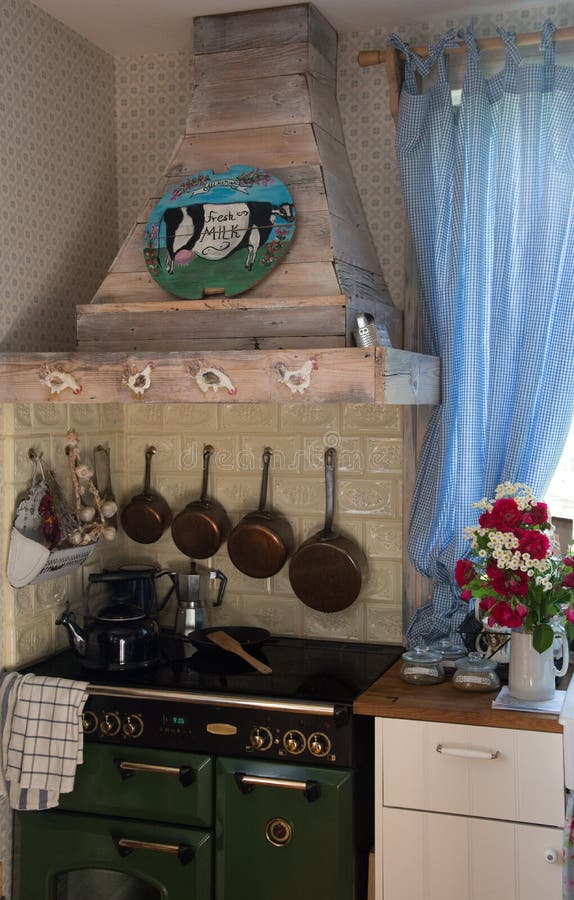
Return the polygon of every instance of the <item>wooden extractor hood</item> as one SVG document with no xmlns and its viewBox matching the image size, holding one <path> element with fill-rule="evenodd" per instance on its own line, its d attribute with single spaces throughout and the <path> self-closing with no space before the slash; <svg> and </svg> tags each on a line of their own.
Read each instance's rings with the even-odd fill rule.
<svg viewBox="0 0 574 900">
<path fill-rule="evenodd" d="M 329 401 L 399 403 L 439 403 L 439 360 L 401 350 L 402 316 L 389 297 L 347 155 L 336 96 L 337 33 L 310 3 L 286 7 L 196 18 L 194 24 L 195 83 L 185 129 L 154 195 L 148 199 L 91 304 L 77 307 L 77 352 L 69 354 L 5 354 L 0 357 L 0 401 L 111 402 L 192 402 Z M 148 273 L 143 253 L 144 228 L 152 209 L 167 190 L 195 172 L 224 172 L 236 163 L 262 169 L 281 179 L 290 192 L 298 215 L 295 236 L 283 261 L 241 297 L 212 296 L 183 301 L 167 293 Z M 364 349 L 351 346 L 357 312 L 369 312 L 388 331 L 393 346 Z"/>
</svg>

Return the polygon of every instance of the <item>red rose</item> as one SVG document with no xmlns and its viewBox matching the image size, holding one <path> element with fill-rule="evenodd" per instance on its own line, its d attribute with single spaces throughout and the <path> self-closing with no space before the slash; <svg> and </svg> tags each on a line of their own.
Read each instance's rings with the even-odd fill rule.
<svg viewBox="0 0 574 900">
<path fill-rule="evenodd" d="M 574 623 L 574 609 L 567 609 L 565 614 L 566 618 L 569 622 Z"/>
<path fill-rule="evenodd" d="M 492 608 L 488 621 L 490 625 L 495 624 L 503 627 L 514 628 L 521 627 L 523 623 L 524 617 L 518 610 L 513 609 L 511 605 L 505 601 L 502 601 Z"/>
<path fill-rule="evenodd" d="M 454 574 L 457 585 L 461 588 L 470 582 L 476 575 L 473 565 L 468 559 L 459 559 L 456 564 Z"/>
<path fill-rule="evenodd" d="M 462 601 L 466 602 L 470 601 L 472 597 L 472 593 L 471 591 L 467 589 L 468 590 L 463 590 L 460 595 Z"/>
<path fill-rule="evenodd" d="M 491 520 L 491 515 L 490 511 L 486 511 L 481 514 L 478 521 L 479 525 L 483 528 L 490 528 L 493 524 Z"/>
<path fill-rule="evenodd" d="M 500 595 L 504 597 L 516 596 L 519 597 L 525 597 L 528 592 L 529 580 L 527 574 L 521 571 L 515 570 L 506 571 L 498 567 L 495 562 L 490 562 L 486 568 L 486 573 L 491 583 L 493 589 Z"/>
<path fill-rule="evenodd" d="M 496 528 L 501 531 L 511 531 L 519 525 L 522 519 L 522 513 L 516 502 L 513 498 L 502 498 L 496 501 L 490 514 L 490 520 L 491 526 Z"/>
<path fill-rule="evenodd" d="M 487 612 L 491 610 L 493 606 L 494 606 L 498 603 L 498 599 L 492 596 L 488 596 L 481 599 L 479 603 L 479 607 L 482 611 Z"/>
<path fill-rule="evenodd" d="M 574 588 L 574 572 L 571 572 L 566 575 L 563 580 L 562 583 L 563 586 L 569 588 Z"/>
<path fill-rule="evenodd" d="M 563 562 L 566 567 L 574 568 L 574 557 L 563 557 Z"/>
<path fill-rule="evenodd" d="M 519 540 L 519 545 L 518 549 L 521 554 L 529 554 L 531 558 L 540 560 L 546 557 L 550 548 L 550 542 L 547 536 L 542 531 L 528 531 L 520 528 L 516 533 Z"/>
<path fill-rule="evenodd" d="M 538 525 L 548 521 L 548 508 L 546 503 L 539 502 L 534 506 L 529 508 L 523 513 L 522 522 L 529 525 Z"/>
</svg>

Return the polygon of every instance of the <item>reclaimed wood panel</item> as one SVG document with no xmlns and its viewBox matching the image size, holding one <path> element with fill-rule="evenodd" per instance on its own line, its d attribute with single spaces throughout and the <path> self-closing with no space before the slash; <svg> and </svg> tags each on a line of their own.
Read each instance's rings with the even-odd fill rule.
<svg viewBox="0 0 574 900">
<path fill-rule="evenodd" d="M 308 40 L 308 4 L 292 5 L 284 10 L 280 8 L 239 12 L 212 16 L 202 16 L 194 18 L 194 54 L 241 50 L 253 47 L 267 47 L 274 44 L 299 43 Z"/>
<path fill-rule="evenodd" d="M 328 349 L 313 348 L 302 350 L 271 350 L 180 353 L 156 353 L 151 360 L 148 355 L 121 353 L 78 354 L 30 353 L 0 354 L 0 402 L 102 403 L 107 402 L 227 402 L 373 402 L 375 394 L 375 364 L 373 351 L 358 348 Z M 73 377 L 81 389 L 77 394 L 67 390 L 53 396 L 39 378 L 43 367 L 57 368 Z M 230 393 L 226 389 L 202 391 L 190 369 L 195 373 L 200 366 L 217 367 L 230 382 L 236 392 Z M 309 386 L 303 393 L 294 393 L 282 382 L 277 367 L 280 363 L 284 371 L 296 371 L 311 361 L 315 361 Z M 134 374 L 143 370 L 152 362 L 151 386 L 138 400 L 124 380 L 127 366 Z"/>
<path fill-rule="evenodd" d="M 295 44 L 291 43 L 266 47 L 248 47 L 240 50 L 215 53 L 200 54 L 194 57 L 194 67 L 196 83 L 203 85 L 226 81 L 235 82 L 260 78 L 268 78 L 271 74 L 276 76 L 306 73 L 309 66 L 309 45 L 305 42 Z"/>
<path fill-rule="evenodd" d="M 258 168 L 266 169 L 271 161 L 276 168 L 320 165 L 321 161 L 312 126 L 306 123 L 302 125 L 265 127 L 247 130 L 236 130 L 198 135 L 185 135 L 178 144 L 166 169 L 166 176 L 181 178 L 203 169 L 225 170 L 241 159 Z"/>
<path fill-rule="evenodd" d="M 313 4 L 308 4 L 309 26 L 309 40 L 312 46 L 316 48 L 332 65 L 336 67 L 337 59 L 337 50 L 338 38 L 336 30 Z"/>
<path fill-rule="evenodd" d="M 186 133 L 194 133 L 250 130 L 263 127 L 288 126 L 312 122 L 311 105 L 306 77 L 298 74 L 221 83 L 197 84 L 193 94 L 193 99 L 186 121 Z"/>
<path fill-rule="evenodd" d="M 271 299 L 278 297 L 328 296 L 341 293 L 333 265 L 328 262 L 301 262 L 281 264 L 275 267 L 271 273 L 248 292 L 251 297 L 267 297 Z M 146 271 L 136 273 L 111 273 L 106 276 L 99 288 L 92 302 L 97 303 L 134 302 L 144 302 L 152 300 L 173 300 L 173 296 L 158 285 Z"/>
<path fill-rule="evenodd" d="M 316 127 L 320 128 L 340 142 L 344 143 L 344 133 L 341 118 L 334 87 L 330 84 L 316 78 L 309 74 L 307 79 L 311 105 L 312 121 Z"/>
<path fill-rule="evenodd" d="M 271 337 L 258 336 L 239 338 L 229 338 L 223 339 L 207 337 L 171 339 L 169 343 L 170 352 L 181 351 L 208 351 L 212 354 L 224 350 L 246 350 L 291 349 L 342 348 L 346 346 L 344 335 L 325 334 L 327 335 Z M 131 342 L 117 341 L 109 337 L 105 343 L 105 349 L 110 352 L 141 353 L 152 359 L 156 352 L 164 352 L 166 342 L 158 335 Z M 81 340 L 78 349 L 83 353 L 102 353 L 102 340 Z"/>
<path fill-rule="evenodd" d="M 437 358 L 387 347 L 376 348 L 378 371 L 381 377 L 377 379 L 376 402 L 405 405 L 435 405 L 440 403 L 440 360 Z"/>
<path fill-rule="evenodd" d="M 351 223 L 331 214 L 330 219 L 332 247 L 332 254 L 335 259 L 369 271 L 379 271 L 380 267 L 378 256 L 373 243 L 369 229 L 356 223 Z"/>
<path fill-rule="evenodd" d="M 333 248 L 331 244 L 331 220 L 329 214 L 325 211 L 308 214 L 303 213 L 297 217 L 295 232 L 286 256 L 291 262 L 331 260 L 333 256 Z M 143 254 L 144 224 L 135 224 L 110 267 L 109 272 L 132 272 L 147 271 Z"/>
<path fill-rule="evenodd" d="M 77 333 L 79 342 L 91 340 L 110 341 L 135 341 L 160 335 L 164 346 L 170 346 L 174 340 L 201 336 L 205 338 L 241 338 L 254 336 L 345 334 L 345 297 L 303 298 L 294 302 L 287 298 L 259 301 L 252 300 L 248 299 L 188 301 L 171 302 L 92 304 L 76 307 Z"/>
</svg>

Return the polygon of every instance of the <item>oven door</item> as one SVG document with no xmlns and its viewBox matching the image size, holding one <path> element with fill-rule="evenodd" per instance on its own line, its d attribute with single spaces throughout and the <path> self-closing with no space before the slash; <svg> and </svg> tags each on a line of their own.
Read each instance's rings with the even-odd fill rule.
<svg viewBox="0 0 574 900">
<path fill-rule="evenodd" d="M 18 813 L 16 819 L 16 854 L 18 873 L 15 885 L 15 900 L 145 900 L 209 900 L 212 896 L 212 836 L 210 832 L 179 826 L 72 813 L 47 811 Z"/>
<path fill-rule="evenodd" d="M 331 900 L 350 900 L 354 895 L 353 807 L 353 775 L 351 771 L 237 759 L 219 758 L 216 765 L 216 900 L 237 900 L 240 896 L 253 900 L 315 900 L 322 897 Z"/>
</svg>

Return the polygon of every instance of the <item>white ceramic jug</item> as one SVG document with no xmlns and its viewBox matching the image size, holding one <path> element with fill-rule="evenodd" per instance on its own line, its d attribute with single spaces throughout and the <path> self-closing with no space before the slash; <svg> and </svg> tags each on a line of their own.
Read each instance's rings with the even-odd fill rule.
<svg viewBox="0 0 574 900">
<path fill-rule="evenodd" d="M 555 688 L 555 678 L 566 674 L 569 663 L 569 647 L 566 633 L 563 628 L 554 626 L 555 635 L 561 639 L 562 645 L 562 665 L 558 670 L 554 662 L 553 644 L 542 653 L 538 653 L 532 646 L 532 634 L 513 629 L 510 644 L 510 652 L 508 685 L 510 694 L 518 699 L 537 701 L 549 700 L 554 696 Z"/>
</svg>

